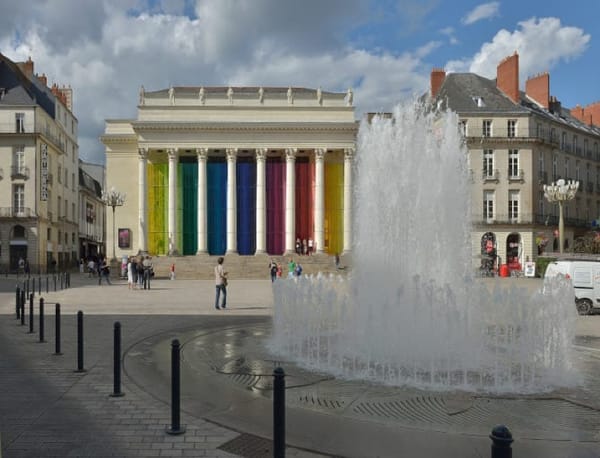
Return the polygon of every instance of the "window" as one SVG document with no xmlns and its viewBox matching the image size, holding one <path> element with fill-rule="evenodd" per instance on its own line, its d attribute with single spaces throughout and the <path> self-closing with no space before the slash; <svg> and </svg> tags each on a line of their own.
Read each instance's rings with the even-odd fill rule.
<svg viewBox="0 0 600 458">
<path fill-rule="evenodd" d="M 14 184 L 13 187 L 13 212 L 16 214 L 21 214 L 25 212 L 24 207 L 25 203 L 24 196 L 24 184 Z"/>
<path fill-rule="evenodd" d="M 58 212 L 57 216 L 59 219 L 61 215 L 60 211 L 61 213 L 62 206 L 61 208 L 62 200 L 60 196 L 58 196 L 57 201 L 57 212 Z"/>
<path fill-rule="evenodd" d="M 516 135 L 516 120 L 508 120 L 507 123 L 507 137 L 515 137 Z M 538 123 L 538 130 L 539 128 L 540 127 Z"/>
<path fill-rule="evenodd" d="M 493 150 L 483 150 L 483 177 L 493 177 L 494 173 L 494 154 Z"/>
<path fill-rule="evenodd" d="M 14 146 L 13 159 L 13 165 L 16 171 L 20 173 L 23 171 L 25 163 L 25 149 L 24 145 Z"/>
<path fill-rule="evenodd" d="M 580 161 L 576 161 L 575 172 L 575 178 L 576 180 L 580 180 Z"/>
<path fill-rule="evenodd" d="M 76 216 L 75 203 L 72 203 L 72 221 L 76 221 L 77 220 Z"/>
<path fill-rule="evenodd" d="M 47 241 L 50 242 L 51 242 L 51 238 L 52 230 L 49 226 L 47 229 Z"/>
<path fill-rule="evenodd" d="M 561 141 L 561 149 L 566 149 L 567 140 L 567 136 L 566 132 L 562 132 Z"/>
<path fill-rule="evenodd" d="M 483 202 L 483 218 L 488 221 L 493 220 L 494 216 L 494 191 L 484 191 Z"/>
<path fill-rule="evenodd" d="M 550 139 L 553 143 L 557 141 L 556 132 L 556 130 L 553 126 L 550 131 Z"/>
<path fill-rule="evenodd" d="M 25 113 L 15 113 L 15 123 L 16 133 L 24 133 L 25 131 Z"/>
<path fill-rule="evenodd" d="M 542 216 L 546 215 L 545 214 L 545 208 L 544 204 L 545 200 L 544 192 L 540 190 L 538 198 L 538 202 L 539 214 Z"/>
<path fill-rule="evenodd" d="M 520 177 L 519 176 L 519 151 L 517 150 L 509 150 L 509 169 L 508 173 L 509 177 L 514 178 Z M 542 167 L 543 165 L 543 160 L 542 162 Z"/>
<path fill-rule="evenodd" d="M 553 178 L 551 179 L 555 180 L 557 179 L 558 171 L 558 158 L 556 154 L 554 154 L 553 157 L 553 163 L 552 167 Z"/>
<path fill-rule="evenodd" d="M 64 181 L 65 187 L 68 187 L 68 170 L 65 166 L 64 173 Z"/>
<path fill-rule="evenodd" d="M 569 179 L 570 171 L 570 161 L 567 157 L 564 162 L 564 177 L 562 177 L 566 180 Z"/>
<path fill-rule="evenodd" d="M 510 221 L 517 221 L 519 214 L 519 190 L 509 190 L 508 205 L 508 213 Z"/>
<path fill-rule="evenodd" d="M 59 183 L 62 183 L 62 166 L 60 165 L 58 165 L 58 168 L 57 179 Z"/>
<path fill-rule="evenodd" d="M 72 173 L 71 178 L 71 187 L 74 191 L 75 189 L 75 175 L 76 174 Z"/>
<path fill-rule="evenodd" d="M 69 209 L 68 201 L 66 198 L 64 201 L 64 215 L 65 219 L 68 219 L 68 207 Z"/>
<path fill-rule="evenodd" d="M 466 137 L 467 135 L 467 122 L 466 120 L 463 120 L 459 121 L 459 130 L 463 137 Z"/>
<path fill-rule="evenodd" d="M 492 122 L 491 120 L 483 120 L 482 127 L 482 136 L 485 137 L 489 137 L 491 136 Z"/>
</svg>

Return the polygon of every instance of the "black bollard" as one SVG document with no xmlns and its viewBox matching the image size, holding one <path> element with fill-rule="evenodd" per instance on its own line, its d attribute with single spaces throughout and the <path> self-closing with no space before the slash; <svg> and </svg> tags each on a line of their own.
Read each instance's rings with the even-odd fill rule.
<svg viewBox="0 0 600 458">
<path fill-rule="evenodd" d="M 21 290 L 20 298 L 21 318 L 21 324 L 22 326 L 25 325 L 25 291 L 23 290 Z"/>
<path fill-rule="evenodd" d="M 172 410 L 171 408 L 172 420 L 171 425 L 166 428 L 167 434 L 173 435 L 177 435 L 185 433 L 185 426 L 180 425 L 180 344 L 178 339 L 173 339 L 172 344 L 171 392 L 172 396 Z"/>
<path fill-rule="evenodd" d="M 29 297 L 29 333 L 34 333 L 34 322 L 33 324 L 34 316 L 34 306 L 33 302 L 34 300 L 33 295 L 32 293 Z"/>
<path fill-rule="evenodd" d="M 56 274 L 53 274 L 53 278 L 54 292 L 58 291 L 57 290 L 57 279 Z"/>
<path fill-rule="evenodd" d="M 46 277 L 46 293 L 49 293 L 49 278 L 47 274 Z"/>
<path fill-rule="evenodd" d="M 26 292 L 26 296 L 29 297 L 30 295 L 30 280 L 28 277 L 24 282 Z"/>
<path fill-rule="evenodd" d="M 511 445 L 513 441 L 511 432 L 509 430 L 505 425 L 498 425 L 493 428 L 489 437 L 492 441 L 491 450 L 491 458 L 512 458 L 512 452 Z"/>
<path fill-rule="evenodd" d="M 83 330 L 83 312 L 78 310 L 77 315 L 77 369 L 75 372 L 79 373 L 86 372 L 84 368 L 84 353 Z"/>
<path fill-rule="evenodd" d="M 42 293 L 42 279 L 40 275 L 38 278 L 38 294 L 41 295 Z"/>
<path fill-rule="evenodd" d="M 62 355 L 61 350 L 61 319 L 60 304 L 56 302 L 55 307 L 55 355 Z"/>
<path fill-rule="evenodd" d="M 113 393 L 109 396 L 114 397 L 120 397 L 125 395 L 121 390 L 121 326 L 120 322 L 115 322 L 114 327 L 114 331 L 113 335 L 114 339 L 114 378 Z"/>
<path fill-rule="evenodd" d="M 44 337 L 44 330 L 45 332 L 44 325 L 44 299 L 40 297 L 39 302 L 39 342 L 41 343 L 45 342 Z M 32 292 L 32 296 L 33 298 L 33 294 Z"/>
<path fill-rule="evenodd" d="M 20 313 L 21 309 L 20 302 L 20 295 L 21 297 L 20 290 L 20 289 L 17 285 L 16 290 L 16 319 L 19 320 L 20 318 Z"/>
<path fill-rule="evenodd" d="M 32 293 L 34 293 L 35 295 L 36 289 L 36 281 L 35 277 L 33 277 L 31 278 L 32 286 Z"/>
<path fill-rule="evenodd" d="M 285 375 L 284 371 L 280 366 L 273 371 L 274 380 L 273 383 L 273 458 L 285 458 Z"/>
</svg>

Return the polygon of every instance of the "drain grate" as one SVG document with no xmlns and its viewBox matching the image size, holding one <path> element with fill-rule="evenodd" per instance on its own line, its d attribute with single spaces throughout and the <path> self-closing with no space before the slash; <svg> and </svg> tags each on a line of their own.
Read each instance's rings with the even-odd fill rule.
<svg viewBox="0 0 600 458">
<path fill-rule="evenodd" d="M 261 437 L 244 433 L 217 448 L 220 450 L 237 455 L 244 458 L 269 458 L 273 456 L 273 445 L 272 441 Z"/>
</svg>

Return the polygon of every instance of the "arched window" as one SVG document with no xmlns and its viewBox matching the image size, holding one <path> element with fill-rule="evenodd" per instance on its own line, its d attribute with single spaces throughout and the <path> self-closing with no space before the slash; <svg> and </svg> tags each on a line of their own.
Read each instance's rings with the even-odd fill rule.
<svg viewBox="0 0 600 458">
<path fill-rule="evenodd" d="M 13 227 L 12 234 L 12 238 L 19 238 L 21 239 L 26 238 L 26 232 L 24 227 L 20 225 L 17 225 Z"/>
</svg>

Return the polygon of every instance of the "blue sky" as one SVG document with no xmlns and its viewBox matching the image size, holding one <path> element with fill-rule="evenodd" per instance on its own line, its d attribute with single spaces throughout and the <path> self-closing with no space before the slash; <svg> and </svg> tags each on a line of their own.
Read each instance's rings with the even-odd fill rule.
<svg viewBox="0 0 600 458">
<path fill-rule="evenodd" d="M 474 72 L 493 79 L 500 59 L 519 51 L 521 89 L 527 77 L 546 71 L 550 73 L 551 93 L 567 107 L 585 105 L 600 99 L 598 77 L 600 62 L 594 27 L 600 15 L 600 2 L 595 0 L 568 2 L 553 0 L 502 1 L 444 0 L 20 0 L 0 0 L 0 51 L 17 62 L 32 57 L 36 72 L 47 74 L 49 83 L 68 84 L 74 88 L 74 111 L 80 124 L 79 153 L 84 160 L 103 163 L 103 147 L 98 138 L 103 132 L 105 119 L 135 117 L 139 87 L 143 84 L 148 91 L 179 85 L 227 85 L 302 86 L 334 91 L 354 90 L 357 119 L 365 112 L 389 110 L 397 102 L 428 90 L 430 69 L 437 66 L 453 72 Z"/>
</svg>

